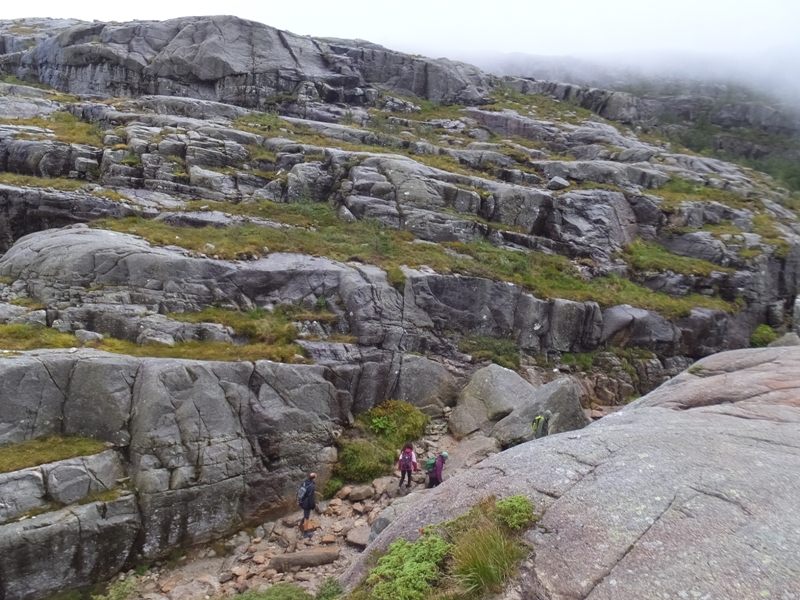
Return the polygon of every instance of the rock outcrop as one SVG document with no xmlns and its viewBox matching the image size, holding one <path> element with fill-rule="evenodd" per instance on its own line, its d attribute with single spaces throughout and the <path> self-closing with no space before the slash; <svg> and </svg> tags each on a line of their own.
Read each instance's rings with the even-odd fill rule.
<svg viewBox="0 0 800 600">
<path fill-rule="evenodd" d="M 709 597 L 790 597 L 795 594 L 800 552 L 800 512 L 797 507 L 798 482 L 792 475 L 798 468 L 800 405 L 797 400 L 799 352 L 793 347 L 725 352 L 705 359 L 650 394 L 581 431 L 561 434 L 519 445 L 487 460 L 447 481 L 424 498 L 425 510 L 405 510 L 376 538 L 371 547 L 378 551 L 399 536 L 416 539 L 419 527 L 458 516 L 488 494 L 504 497 L 519 493 L 529 497 L 542 515 L 540 523 L 524 536 L 531 551 L 501 597 L 510 599 L 535 597 L 635 599 L 657 595 Z M 352 567 L 345 581 L 352 586 L 367 570 L 363 558 Z"/>
</svg>

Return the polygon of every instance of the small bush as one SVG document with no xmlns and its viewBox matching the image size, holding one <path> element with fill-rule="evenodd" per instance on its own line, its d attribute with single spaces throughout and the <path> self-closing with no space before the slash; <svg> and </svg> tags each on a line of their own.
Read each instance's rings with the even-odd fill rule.
<svg viewBox="0 0 800 600">
<path fill-rule="evenodd" d="M 750 342 L 751 347 L 766 347 L 770 343 L 778 339 L 778 335 L 773 328 L 766 324 L 762 324 L 757 327 L 751 335 Z"/>
<path fill-rule="evenodd" d="M 403 294 L 406 282 L 406 277 L 401 268 L 397 266 L 392 266 L 386 269 L 388 283 L 399 292 Z"/>
<path fill-rule="evenodd" d="M 234 597 L 238 600 L 312 600 L 315 598 L 307 593 L 299 587 L 293 584 L 281 583 L 275 585 L 263 592 L 249 591 Z"/>
<path fill-rule="evenodd" d="M 429 535 L 421 538 L 414 543 L 409 542 L 403 538 L 399 538 L 389 546 L 386 554 L 378 560 L 378 565 L 372 569 L 366 580 L 367 585 L 372 586 L 371 598 L 375 600 L 423 600 L 427 595 L 432 585 L 441 575 L 441 567 L 451 545 L 437 535 Z"/>
<path fill-rule="evenodd" d="M 344 591 L 338 580 L 333 577 L 328 577 L 320 587 L 316 595 L 316 600 L 334 600 L 343 595 Z"/>
<path fill-rule="evenodd" d="M 116 581 L 109 585 L 108 589 L 106 594 L 92 595 L 90 600 L 125 600 L 136 592 L 138 582 L 138 578 L 135 576 L 130 576 L 122 581 Z"/>
<path fill-rule="evenodd" d="M 501 524 L 514 531 L 520 530 L 528 526 L 535 521 L 535 517 L 532 504 L 528 498 L 522 495 L 516 495 L 496 502 L 495 513 L 495 517 Z"/>
<path fill-rule="evenodd" d="M 326 483 L 323 490 L 323 494 L 324 498 L 328 499 L 333 497 L 344 485 L 343 479 L 337 477 L 333 477 Z"/>
<path fill-rule="evenodd" d="M 395 464 L 395 452 L 387 448 L 377 440 L 358 439 L 350 441 L 343 441 L 335 471 L 337 477 L 347 481 L 358 482 L 366 482 L 383 475 Z"/>
<path fill-rule="evenodd" d="M 412 405 L 405 402 L 394 400 L 389 400 L 360 415 L 356 419 L 360 424 L 364 425 L 378 436 L 391 451 L 397 450 L 407 442 L 420 438 L 423 434 L 430 418 Z"/>
</svg>

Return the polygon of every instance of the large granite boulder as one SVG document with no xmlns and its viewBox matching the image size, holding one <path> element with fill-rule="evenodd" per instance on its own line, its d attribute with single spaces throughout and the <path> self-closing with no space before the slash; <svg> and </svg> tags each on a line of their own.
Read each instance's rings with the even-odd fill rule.
<svg viewBox="0 0 800 600">
<path fill-rule="evenodd" d="M 579 598 L 629 600 L 660 597 L 791 598 L 797 593 L 796 575 L 800 570 L 800 512 L 796 499 L 800 493 L 800 480 L 793 476 L 800 467 L 800 406 L 797 389 L 800 384 L 800 349 L 787 347 L 727 352 L 708 357 L 648 395 L 582 430 L 550 436 L 509 449 L 444 482 L 424 498 L 425 510 L 410 508 L 390 523 L 371 544 L 379 552 L 399 536 L 415 539 L 421 526 L 458 516 L 490 493 L 502 497 L 524 493 L 542 514 L 540 524 L 525 534 L 530 551 L 502 598 Z M 358 559 L 344 577 L 350 588 L 367 573 L 367 561 Z"/>
</svg>

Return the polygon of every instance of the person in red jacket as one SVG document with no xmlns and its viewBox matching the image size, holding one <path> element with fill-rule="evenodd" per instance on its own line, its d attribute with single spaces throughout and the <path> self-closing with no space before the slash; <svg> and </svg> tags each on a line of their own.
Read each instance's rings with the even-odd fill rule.
<svg viewBox="0 0 800 600">
<path fill-rule="evenodd" d="M 412 470 L 417 473 L 418 469 L 417 458 L 413 450 L 413 445 L 409 442 L 402 449 L 398 463 L 398 467 L 401 473 L 400 481 L 397 487 L 401 487 L 407 475 L 407 482 L 406 487 L 409 488 L 411 484 L 411 476 Z"/>
<path fill-rule="evenodd" d="M 433 471 L 429 473 L 429 481 L 426 488 L 432 488 L 437 486 L 442 483 L 443 477 L 443 468 L 446 461 L 449 457 L 448 452 L 444 451 L 436 459 Z"/>
</svg>

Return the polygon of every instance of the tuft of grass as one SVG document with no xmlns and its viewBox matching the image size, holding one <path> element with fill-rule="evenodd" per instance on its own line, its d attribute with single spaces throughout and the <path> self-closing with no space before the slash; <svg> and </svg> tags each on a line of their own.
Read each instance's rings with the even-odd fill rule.
<svg viewBox="0 0 800 600">
<path fill-rule="evenodd" d="M 721 203 L 732 208 L 757 210 L 760 204 L 753 199 L 728 190 L 723 190 L 695 184 L 685 179 L 679 178 L 671 178 L 663 187 L 653 190 L 653 194 L 664 198 L 661 209 L 668 212 L 673 211 L 684 201 L 709 201 Z"/>
<path fill-rule="evenodd" d="M 113 502 L 121 497 L 121 490 L 118 488 L 112 488 L 101 492 L 97 492 L 89 494 L 79 501 L 79 504 L 88 504 L 96 502 Z"/>
<path fill-rule="evenodd" d="M 256 343 L 239 346 L 222 342 L 194 341 L 178 342 L 171 346 L 156 344 L 150 344 L 138 345 L 132 342 L 110 338 L 105 338 L 99 341 L 88 344 L 92 348 L 113 353 L 141 357 L 172 358 L 195 360 L 218 361 L 245 361 L 270 360 L 275 362 L 290 363 L 301 362 L 296 359 L 295 355 L 303 356 L 303 349 L 299 346 L 283 344 Z"/>
<path fill-rule="evenodd" d="M 303 589 L 296 585 L 288 583 L 279 583 L 262 592 L 251 590 L 239 595 L 232 597 L 236 600 L 314 600 L 314 597 L 307 593 Z"/>
<path fill-rule="evenodd" d="M 515 340 L 504 338 L 495 338 L 479 335 L 466 335 L 459 340 L 458 347 L 459 351 L 472 355 L 474 361 L 488 360 L 506 368 L 517 371 L 520 367 L 520 357 L 519 348 Z"/>
<path fill-rule="evenodd" d="M 707 277 L 714 271 L 728 273 L 732 273 L 735 269 L 721 267 L 707 261 L 673 254 L 661 245 L 637 239 L 633 242 L 624 246 L 621 256 L 632 269 L 643 271 L 657 271 L 661 272 L 670 271 L 681 274 Z"/>
<path fill-rule="evenodd" d="M 589 352 L 587 353 L 563 353 L 561 356 L 561 362 L 566 365 L 575 366 L 582 371 L 587 372 L 591 372 L 594 366 L 594 363 L 596 352 Z"/>
<path fill-rule="evenodd" d="M 752 332 L 750 339 L 750 347 L 766 347 L 770 343 L 778 339 L 778 334 L 773 328 L 765 324 L 761 324 Z"/>
<path fill-rule="evenodd" d="M 470 529 L 457 538 L 452 554 L 454 563 L 453 574 L 468 595 L 483 597 L 488 593 L 498 592 L 504 582 L 514 571 L 517 563 L 526 553 L 524 547 L 512 537 L 507 535 L 501 528 L 487 519 L 476 527 Z"/>
<path fill-rule="evenodd" d="M 108 448 L 105 443 L 94 439 L 77 436 L 48 436 L 5 446 L 0 449 L 0 473 L 5 473 L 71 458 L 96 454 L 104 451 Z"/>
</svg>

